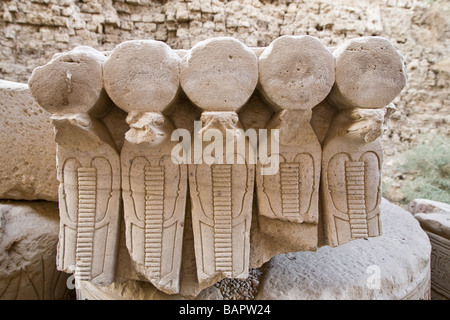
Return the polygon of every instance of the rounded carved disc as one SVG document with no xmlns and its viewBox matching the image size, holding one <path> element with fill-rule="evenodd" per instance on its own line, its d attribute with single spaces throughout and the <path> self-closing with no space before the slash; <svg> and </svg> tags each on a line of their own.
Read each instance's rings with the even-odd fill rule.
<svg viewBox="0 0 450 320">
<path fill-rule="evenodd" d="M 102 72 L 102 65 L 105 59 L 104 54 L 92 48 L 81 46 L 71 51 L 54 55 L 54 56 L 47 64 L 34 69 L 28 83 L 33 96 L 42 107 L 53 114 L 99 112 L 93 109 L 105 108 L 105 104 L 97 103 L 104 98 Z"/>
<path fill-rule="evenodd" d="M 259 58 L 259 87 L 264 96 L 275 105 L 283 109 L 311 109 L 326 98 L 332 87 L 334 82 L 334 59 L 330 51 L 317 38 L 310 36 L 282 36 L 271 43 L 262 53 Z"/>
<path fill-rule="evenodd" d="M 180 78 L 181 86 L 191 101 L 199 107 L 208 111 L 236 111 L 245 104 L 252 94 L 256 86 L 258 77 L 258 69 L 257 58 L 253 51 L 237 40 L 229 37 L 217 37 L 200 42 L 193 47 L 183 58 L 180 64 Z"/>
<path fill-rule="evenodd" d="M 104 83 L 106 91 L 115 104 L 128 113 L 132 112 L 160 112 L 173 102 L 178 92 L 179 86 L 179 57 L 169 46 L 162 42 L 151 40 L 134 40 L 124 42 L 117 46 L 112 52 L 104 64 L 103 71 Z"/>
<path fill-rule="evenodd" d="M 400 92 L 406 84 L 407 76 L 403 60 L 401 56 L 387 39 L 380 37 L 361 37 L 349 41 L 337 49 L 333 53 L 336 65 L 336 79 L 335 84 L 328 99 L 340 108 L 381 108 L 389 104 Z"/>
</svg>

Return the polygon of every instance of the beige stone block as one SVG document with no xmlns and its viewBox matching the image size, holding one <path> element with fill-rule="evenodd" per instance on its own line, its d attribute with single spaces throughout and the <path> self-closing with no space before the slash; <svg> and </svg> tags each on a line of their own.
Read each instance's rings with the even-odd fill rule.
<svg viewBox="0 0 450 320">
<path fill-rule="evenodd" d="M 113 140 L 105 126 L 92 115 L 102 115 L 111 108 L 111 102 L 103 89 L 102 68 L 105 55 L 91 48 L 81 47 L 69 52 L 57 55 L 47 64 L 34 70 L 29 81 L 32 93 L 41 106 L 53 113 L 52 118 L 57 146 L 57 176 L 59 183 L 60 239 L 58 246 L 57 269 L 67 272 L 74 272 L 77 281 L 91 281 L 96 284 L 103 285 L 109 284 L 114 281 L 118 243 L 121 185 L 119 154 Z"/>
<path fill-rule="evenodd" d="M 334 51 L 333 54 L 335 58 L 336 70 L 336 79 L 335 84 L 328 98 L 331 101 L 339 108 L 365 108 L 372 109 L 381 108 L 389 104 L 400 92 L 406 84 L 407 77 L 406 70 L 402 57 L 387 39 L 380 37 L 360 37 L 348 41 Z"/>
<path fill-rule="evenodd" d="M 252 50 L 237 40 L 230 37 L 218 37 L 205 40 L 198 43 L 184 56 L 180 64 L 180 80 L 182 88 L 192 102 L 202 109 L 209 111 L 236 111 L 245 104 L 253 92 L 258 79 L 258 74 L 257 59 Z"/>
<path fill-rule="evenodd" d="M 308 36 L 283 36 L 274 41 L 259 55 L 259 87 L 264 97 L 272 103 L 276 110 L 282 110 L 275 114 L 266 126 L 269 136 L 275 129 L 279 134 L 279 138 L 270 142 L 270 147 L 267 147 L 267 156 L 278 157 L 279 166 L 274 170 L 268 170 L 261 157 L 256 169 L 256 182 L 258 198 L 258 223 L 260 231 L 272 239 L 271 245 L 277 244 L 279 252 L 306 250 L 316 250 L 318 239 L 317 227 L 319 218 L 319 193 L 321 162 L 321 145 L 310 124 L 312 114 L 311 109 L 326 97 L 334 82 L 334 60 L 332 54 L 318 39 Z M 259 138 L 259 149 L 268 144 L 269 137 Z M 273 142 L 278 142 L 278 149 L 274 149 Z"/>
<path fill-rule="evenodd" d="M 383 160 L 383 155 L 380 141 L 380 137 L 383 131 L 383 122 L 391 115 L 387 109 L 345 109 L 337 113 L 333 119 L 323 144 L 321 197 L 327 245 L 336 246 L 354 239 L 381 235 L 381 222 L 379 218 L 379 206 L 381 199 L 381 171 Z"/>
<path fill-rule="evenodd" d="M 56 147 L 53 138 L 53 129 L 49 113 L 35 102 L 27 85 L 25 84 L 0 80 L 0 110 L 1 115 L 0 126 L 0 134 L 2 138 L 2 151 L 0 157 L 0 197 L 4 199 L 31 200 L 40 199 L 52 201 L 58 201 L 58 182 L 56 178 Z"/>
<path fill-rule="evenodd" d="M 334 59 L 330 52 L 317 38 L 310 36 L 282 36 L 273 41 L 264 51 L 259 57 L 259 83 L 258 87 L 265 97 L 274 104 L 277 109 L 310 109 L 326 98 L 334 83 Z"/>
<path fill-rule="evenodd" d="M 430 243 L 426 235 L 412 216 L 397 206 L 383 200 L 381 207 L 381 216 L 386 227 L 383 235 L 376 238 L 356 240 L 344 246 L 333 248 L 327 246 L 320 248 L 315 252 L 291 252 L 278 255 L 260 269 L 262 273 L 254 300 L 425 300 L 430 299 Z M 96 300 L 111 299 L 184 299 L 186 296 L 174 295 L 164 295 L 149 284 L 141 281 L 130 281 L 101 288 L 85 282 L 78 292 L 79 297 Z M 221 281 L 218 291 L 215 285 L 205 289 L 194 299 L 199 300 L 227 300 L 235 292 L 246 292 L 245 288 L 239 287 L 239 280 Z"/>
<path fill-rule="evenodd" d="M 179 293 L 180 287 L 180 272 L 182 257 L 184 221 L 187 189 L 187 166 L 176 162 L 171 158 L 171 151 L 177 143 L 170 140 L 175 127 L 171 120 L 162 114 L 177 96 L 179 85 L 179 56 L 164 43 L 155 41 L 130 41 L 117 46 L 110 55 L 104 67 L 104 78 L 107 91 L 120 108 L 128 113 L 126 120 L 130 127 L 125 136 L 124 144 L 121 151 L 122 183 L 126 231 L 126 244 L 136 271 L 160 290 L 169 294 Z"/>
<path fill-rule="evenodd" d="M 381 217 L 384 227 L 383 235 L 375 238 L 359 239 L 335 248 L 327 246 L 321 247 L 315 252 L 300 252 L 283 254 L 276 256 L 262 268 L 263 274 L 256 299 L 267 300 L 276 299 L 293 300 L 430 300 L 430 258 L 431 248 L 429 240 L 413 217 L 403 209 L 383 199 L 381 206 Z"/>
<path fill-rule="evenodd" d="M 73 284 L 65 273 L 57 271 L 55 262 L 59 228 L 58 209 L 58 204 L 54 202 L 38 201 L 6 201 L 2 200 L 0 206 L 0 300 L 58 300 L 70 298 L 68 285 Z"/>
<path fill-rule="evenodd" d="M 33 96 L 38 103 L 40 105 L 52 114 L 72 113 L 83 112 L 98 116 L 103 115 L 110 107 L 109 99 L 103 89 L 102 68 L 103 61 L 107 58 L 103 54 L 92 48 L 83 46 L 62 54 L 56 54 L 48 64 L 34 69 L 28 83 Z"/>
<path fill-rule="evenodd" d="M 407 207 L 407 210 L 413 214 L 422 213 L 443 213 L 450 214 L 450 204 L 440 202 L 426 199 L 415 199 L 409 203 Z"/>
<path fill-rule="evenodd" d="M 150 40 L 135 40 L 124 42 L 117 46 L 109 57 L 104 66 L 104 85 L 109 95 L 116 105 L 125 111 L 130 112 L 160 112 L 174 101 L 179 88 L 178 72 L 179 68 L 179 59 L 176 53 L 171 50 L 166 44 L 158 41 Z M 148 59 L 149 55 L 156 58 L 152 60 Z"/>
<path fill-rule="evenodd" d="M 189 178 L 195 253 L 198 280 L 200 288 L 204 288 L 225 277 L 245 279 L 248 275 L 250 254 L 250 233 L 254 180 L 254 165 L 248 161 L 248 156 L 252 151 L 252 146 L 248 145 L 244 151 L 234 149 L 225 155 L 223 151 L 226 147 L 226 136 L 236 141 L 242 138 L 243 128 L 235 111 L 242 107 L 252 94 L 256 86 L 258 74 L 256 54 L 236 39 L 223 37 L 210 39 L 197 43 L 182 59 L 180 69 L 180 80 L 182 88 L 190 100 L 204 111 L 201 116 L 202 126 L 200 130 L 194 130 L 193 145 L 193 163 L 189 165 Z M 199 149 L 200 153 L 196 152 L 196 144 L 212 133 L 217 134 L 213 143 Z M 214 151 L 210 154 L 214 159 L 200 159 L 207 148 Z M 238 163 L 236 159 L 245 160 Z"/>
<path fill-rule="evenodd" d="M 395 107 L 391 102 L 400 92 L 406 84 L 406 74 L 402 58 L 387 39 L 379 37 L 363 37 L 348 41 L 333 51 L 336 65 L 336 80 L 327 100 L 341 111 L 335 114 L 323 143 L 321 196 L 326 244 L 336 246 L 354 239 L 378 236 L 382 233 L 379 215 L 379 207 L 381 199 L 381 170 L 383 162 L 383 155 L 380 138 L 388 125 L 390 117 L 395 111 Z"/>
</svg>

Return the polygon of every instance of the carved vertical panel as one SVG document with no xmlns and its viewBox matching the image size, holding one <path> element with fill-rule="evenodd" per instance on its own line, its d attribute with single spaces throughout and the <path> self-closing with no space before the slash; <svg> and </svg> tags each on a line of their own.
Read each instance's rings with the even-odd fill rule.
<svg viewBox="0 0 450 320">
<path fill-rule="evenodd" d="M 224 272 L 227 276 L 231 277 L 233 268 L 232 227 L 232 205 L 231 190 L 232 184 L 231 165 L 214 165 L 212 168 L 212 180 L 213 202 L 214 226 L 214 244 L 215 264 L 216 272 Z"/>
<path fill-rule="evenodd" d="M 164 167 L 157 167 L 145 166 L 144 170 L 145 184 L 145 225 L 144 229 L 145 237 L 145 243 L 144 247 L 145 253 L 145 267 L 149 269 L 155 277 L 159 278 L 161 276 L 162 244 L 163 233 L 164 195 Z"/>
<path fill-rule="evenodd" d="M 281 192 L 282 212 L 283 216 L 288 218 L 297 217 L 300 213 L 300 187 L 301 181 L 299 181 L 299 163 L 280 163 L 281 188 Z"/>
<path fill-rule="evenodd" d="M 361 110 L 357 109 L 340 111 L 334 119 L 324 145 L 322 169 L 322 178 L 321 191 L 325 229 L 328 244 L 336 246 L 355 239 L 377 236 L 381 234 L 380 211 L 379 207 L 381 200 L 381 170 L 383 156 L 379 136 L 382 132 L 381 129 L 383 112 L 378 110 Z"/>
<path fill-rule="evenodd" d="M 96 169 L 88 167 L 81 167 L 77 169 L 78 179 L 78 216 L 77 233 L 76 256 L 76 265 L 77 267 L 75 271 L 80 280 L 90 280 L 92 275 L 92 269 L 94 238 L 96 206 Z"/>
<path fill-rule="evenodd" d="M 168 141 L 171 133 L 175 128 L 169 119 L 158 114 L 153 117 L 162 123 L 158 125 L 150 119 L 148 129 L 154 131 L 159 130 L 161 140 L 136 143 L 125 140 L 121 153 L 122 175 L 122 187 L 125 211 L 126 245 L 137 272 L 148 280 L 160 290 L 170 294 L 178 293 L 180 286 L 180 272 L 182 256 L 184 222 L 187 187 L 187 165 L 175 163 L 169 154 L 176 143 Z"/>
<path fill-rule="evenodd" d="M 238 278 L 244 278 L 248 277 L 250 246 L 250 231 L 252 207 L 254 175 L 254 166 L 245 164 L 215 164 L 211 165 L 203 164 L 189 166 L 189 179 L 191 194 L 192 216 L 197 272 L 197 276 L 202 287 L 209 286 L 223 277 Z"/>
<path fill-rule="evenodd" d="M 74 272 L 79 280 L 88 281 L 101 285 L 108 285 L 114 280 L 118 243 L 119 217 L 121 196 L 120 187 L 120 161 L 119 156 L 113 144 L 109 141 L 100 140 L 96 132 L 103 131 L 107 137 L 106 129 L 95 119 L 89 117 L 89 125 L 85 126 L 62 119 L 55 119 L 54 123 L 56 127 L 58 178 L 60 182 L 59 195 L 59 206 L 61 223 L 57 262 L 59 269 L 68 272 Z M 68 141 L 74 141 L 73 136 L 77 136 L 79 144 L 70 145 Z"/>
<path fill-rule="evenodd" d="M 349 219 L 351 231 L 351 235 L 353 239 L 368 237 L 368 231 L 366 209 L 365 203 L 364 166 L 364 162 L 358 161 L 348 161 L 345 163 L 346 185 L 346 189 L 348 209 Z"/>
</svg>

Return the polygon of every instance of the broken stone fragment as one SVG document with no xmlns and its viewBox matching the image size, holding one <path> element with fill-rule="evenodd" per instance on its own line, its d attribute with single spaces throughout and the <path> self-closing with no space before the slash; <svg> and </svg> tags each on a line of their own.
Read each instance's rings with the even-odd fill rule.
<svg viewBox="0 0 450 320">
<path fill-rule="evenodd" d="M 332 53 L 335 58 L 336 70 L 336 78 L 335 83 L 327 99 L 339 108 L 366 108 L 371 109 L 382 108 L 389 104 L 400 92 L 405 87 L 407 78 L 406 68 L 402 57 L 389 40 L 381 37 L 361 37 L 347 41 Z"/>
<path fill-rule="evenodd" d="M 333 52 L 336 65 L 336 81 L 327 99 L 333 106 L 339 109 L 332 120 L 323 145 L 322 159 L 321 198 L 325 242 L 331 246 L 336 246 L 354 239 L 379 236 L 382 232 L 380 216 L 381 188 L 381 173 L 383 161 L 383 155 L 380 138 L 389 123 L 389 119 L 396 107 L 390 102 L 400 93 L 406 83 L 406 72 L 402 58 L 387 39 L 379 37 L 364 37 L 350 40 Z"/>
<path fill-rule="evenodd" d="M 223 152 L 226 148 L 226 131 L 231 132 L 234 140 L 243 129 L 236 112 L 248 101 L 255 89 L 258 77 L 257 58 L 253 51 L 237 40 L 227 37 L 220 37 L 206 40 L 198 43 L 182 58 L 180 69 L 180 78 L 181 86 L 189 99 L 203 111 L 201 118 L 203 128 L 194 134 L 193 140 L 204 140 L 203 135 L 217 133 L 213 141 L 200 150 L 202 155 L 204 150 L 214 150 L 213 161 L 199 161 L 195 149 L 193 153 L 194 163 L 189 165 L 189 179 L 192 208 L 192 222 L 198 282 L 201 288 L 205 288 L 226 277 L 244 279 L 248 276 L 250 256 L 250 231 L 254 182 L 254 164 L 247 162 L 251 146 L 246 149 L 247 154 L 241 154 L 237 150 L 225 156 Z M 231 159 L 246 159 L 240 164 L 234 161 L 227 162 Z"/>
<path fill-rule="evenodd" d="M 118 151 L 113 139 L 106 128 L 97 118 L 106 114 L 112 107 L 112 103 L 103 87 L 102 66 L 106 55 L 88 47 L 78 47 L 71 51 L 55 55 L 49 63 L 34 70 L 29 81 L 30 89 L 37 102 L 52 114 L 52 119 L 55 130 L 55 139 L 57 143 L 57 176 L 59 183 L 60 239 L 58 246 L 58 254 L 57 263 L 58 269 L 67 272 L 74 272 L 77 281 L 90 281 L 99 285 L 107 285 L 114 281 L 118 243 L 120 204 L 120 161 Z"/>
<path fill-rule="evenodd" d="M 0 198 L 4 199 L 27 200 L 43 200 L 58 201 L 58 182 L 56 176 L 56 147 L 53 137 L 53 129 L 49 113 L 35 102 L 27 85 L 25 84 L 0 80 L 0 107 L 1 111 L 0 124 L 1 147 L 0 160 Z"/>
<path fill-rule="evenodd" d="M 45 65 L 34 69 L 28 83 L 31 91 L 38 104 L 52 114 L 87 113 L 98 118 L 111 109 L 111 103 L 103 87 L 102 64 L 106 58 L 104 54 L 90 47 L 81 46 L 76 48 L 71 51 L 57 54 Z"/>
<path fill-rule="evenodd" d="M 0 206 L 0 300 L 56 300 L 69 298 L 69 288 L 73 283 L 67 274 L 57 271 L 55 262 L 59 228 L 58 204 L 53 202 L 39 201 L 1 201 Z"/>
<path fill-rule="evenodd" d="M 185 164 L 175 163 L 170 154 L 176 143 L 170 140 L 175 128 L 171 120 L 161 113 L 170 106 L 177 97 L 179 89 L 179 57 L 172 49 L 162 42 L 150 40 L 136 40 L 122 43 L 113 50 L 104 66 L 104 79 L 106 90 L 117 106 L 128 113 L 126 120 L 130 127 L 125 136 L 125 140 L 121 152 L 122 190 L 126 231 L 126 243 L 132 263 L 139 275 L 149 281 L 158 289 L 169 294 L 177 294 L 180 290 L 180 271 L 181 267 L 187 186 L 187 169 Z"/>
</svg>

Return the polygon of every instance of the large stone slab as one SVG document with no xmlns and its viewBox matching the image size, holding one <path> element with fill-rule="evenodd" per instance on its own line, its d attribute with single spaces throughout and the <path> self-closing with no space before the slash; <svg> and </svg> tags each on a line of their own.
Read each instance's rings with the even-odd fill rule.
<svg viewBox="0 0 450 320">
<path fill-rule="evenodd" d="M 358 239 L 335 248 L 327 246 L 321 247 L 315 252 L 304 252 L 288 253 L 277 255 L 261 268 L 262 274 L 255 300 L 309 300 L 332 299 L 340 300 L 349 299 L 430 299 L 430 257 L 431 247 L 427 236 L 411 214 L 383 199 L 381 206 L 381 217 L 384 227 L 384 234 L 376 238 Z M 92 299 L 185 299 L 180 295 L 166 295 L 159 292 L 150 284 L 132 280 L 127 282 L 115 284 L 103 288 L 94 286 L 90 283 L 83 283 L 78 292 L 78 297 Z M 203 290 L 196 298 L 202 300 L 223 298 L 218 289 L 213 286 Z M 226 291 L 222 284 L 219 288 Z"/>
<path fill-rule="evenodd" d="M 0 300 L 54 300 L 70 298 L 68 285 L 72 285 L 68 274 L 56 270 L 56 248 L 58 240 L 59 224 L 58 207 L 57 203 L 42 201 L 25 202 L 21 201 L 9 201 L 1 200 L 0 205 Z"/>
<path fill-rule="evenodd" d="M 422 228 L 428 236 L 432 247 L 431 258 L 431 293 L 432 299 L 441 300 L 450 300 L 450 212 L 448 204 L 435 201 L 423 199 L 416 199 L 409 204 L 408 209 L 411 213 L 415 213 L 414 216 L 419 222 Z"/>
<path fill-rule="evenodd" d="M 56 178 L 56 148 L 53 135 L 53 129 L 50 118 L 50 114 L 38 105 L 33 98 L 26 84 L 0 80 L 0 136 L 1 142 L 0 165 L 0 199 L 33 200 L 40 199 L 52 201 L 58 201 L 58 182 Z"/>
<path fill-rule="evenodd" d="M 302 252 L 282 254 L 274 257 L 265 267 L 256 299 L 294 299 L 303 300 L 336 299 L 340 300 L 357 299 L 430 299 L 430 256 L 431 248 L 428 238 L 414 218 L 405 210 L 383 199 L 381 206 L 381 219 L 384 227 L 382 236 L 374 238 L 365 238 L 352 241 L 335 248 L 327 246 L 322 247 L 315 252 Z"/>
</svg>

